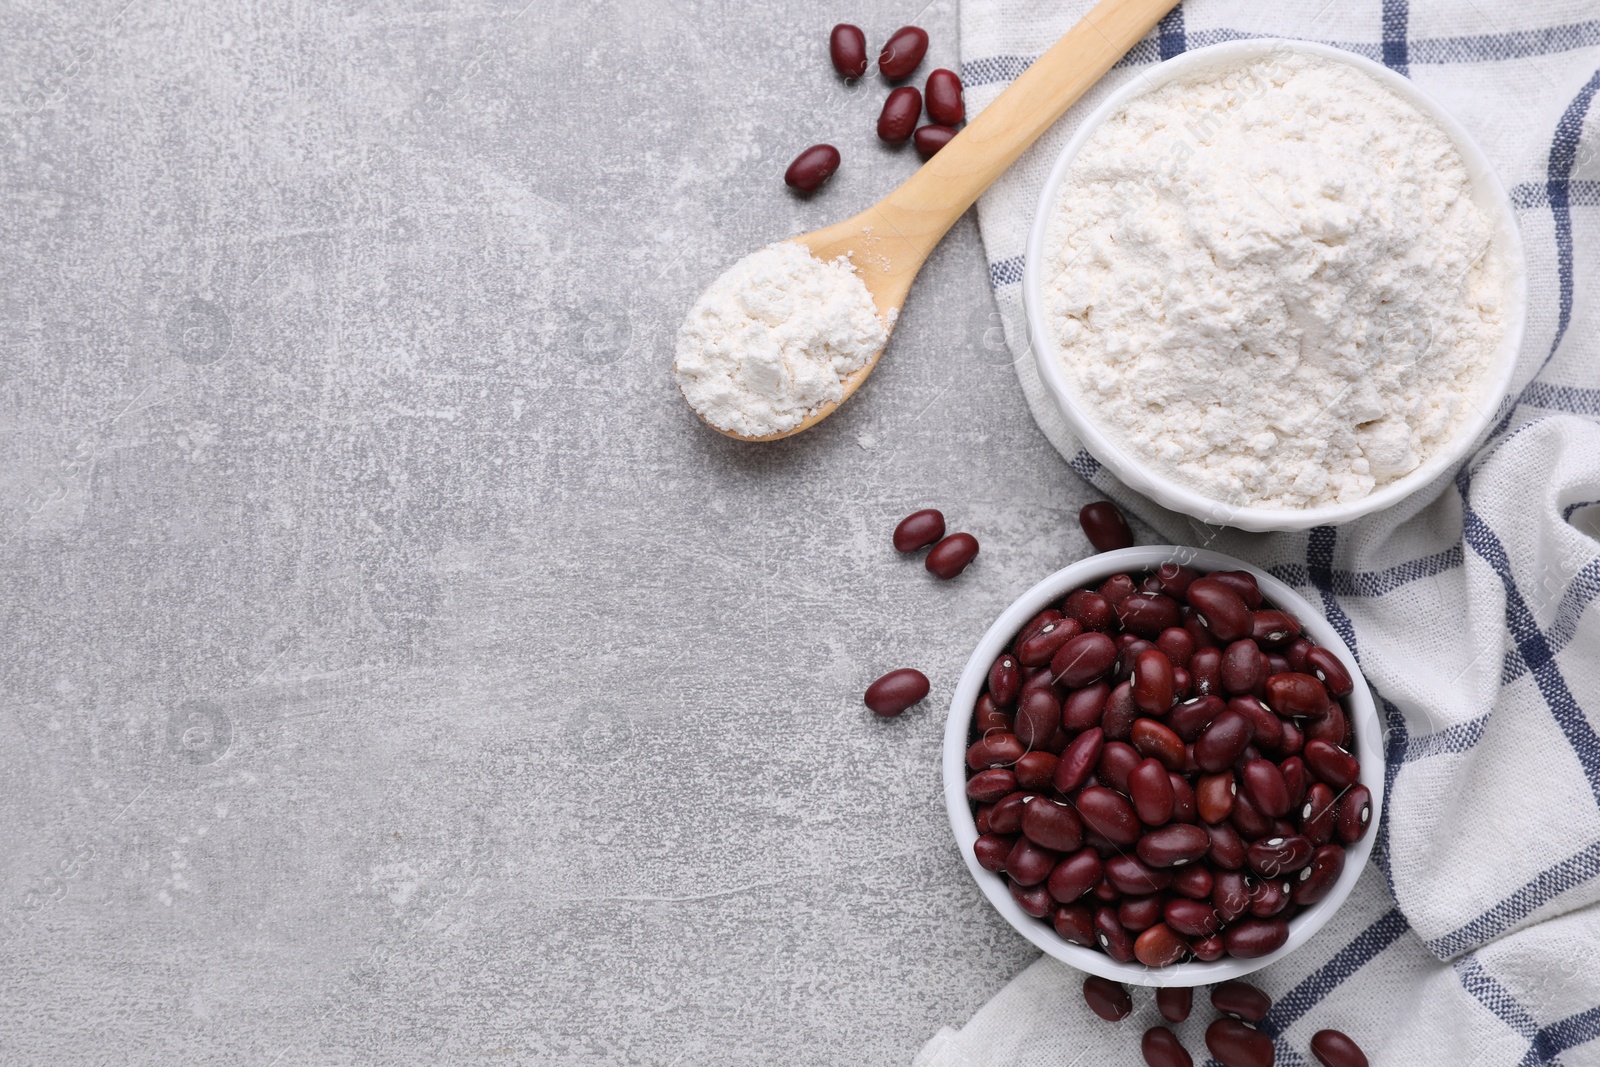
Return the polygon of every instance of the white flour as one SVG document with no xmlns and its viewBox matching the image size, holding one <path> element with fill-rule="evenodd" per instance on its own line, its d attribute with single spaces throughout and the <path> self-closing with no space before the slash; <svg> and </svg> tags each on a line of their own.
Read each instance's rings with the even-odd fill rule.
<svg viewBox="0 0 1600 1067">
<path fill-rule="evenodd" d="M 749 254 L 720 276 L 698 299 L 680 330 L 676 344 L 675 374 L 686 400 L 709 424 L 747 436 L 764 436 L 792 429 L 824 403 L 841 399 L 844 377 L 861 368 L 887 342 L 887 333 L 866 286 L 848 260 L 821 261 L 799 244 L 782 242 Z"/>
<path fill-rule="evenodd" d="M 1047 238 L 1043 284 L 1046 315 L 1077 397 L 1091 419 L 1136 458 L 1207 496 L 1236 505 L 1294 509 L 1355 500 L 1414 469 L 1449 439 L 1470 411 L 1504 328 L 1504 267 L 1488 254 L 1492 224 L 1470 198 L 1468 171 L 1446 134 L 1431 118 L 1362 72 L 1315 57 L 1287 52 L 1234 71 L 1168 85 L 1134 99 L 1095 133 L 1073 164 L 1056 203 Z"/>
</svg>

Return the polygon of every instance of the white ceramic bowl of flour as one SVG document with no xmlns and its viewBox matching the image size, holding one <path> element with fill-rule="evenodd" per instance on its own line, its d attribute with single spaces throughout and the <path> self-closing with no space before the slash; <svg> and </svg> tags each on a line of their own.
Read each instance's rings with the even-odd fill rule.
<svg viewBox="0 0 1600 1067">
<path fill-rule="evenodd" d="M 1083 122 L 1063 151 L 1043 189 L 1027 249 L 1023 286 L 1029 337 L 1040 376 L 1070 426 L 1089 451 L 1125 483 L 1165 507 L 1194 516 L 1210 523 L 1254 531 L 1291 530 L 1345 522 L 1393 505 L 1453 467 L 1485 433 L 1509 387 L 1522 339 L 1526 300 L 1526 281 L 1522 247 L 1510 202 L 1487 158 L 1458 123 L 1407 79 L 1361 57 L 1325 46 L 1293 41 L 1268 39 L 1222 43 L 1168 60 L 1124 85 Z M 1057 327 L 1063 302 L 1063 285 L 1070 287 L 1071 265 L 1064 266 L 1062 236 L 1051 232 L 1064 186 L 1072 179 L 1073 164 L 1101 127 L 1138 98 L 1174 84 L 1206 84 L 1219 76 L 1265 62 L 1353 68 L 1430 118 L 1455 150 L 1466 173 L 1466 193 L 1489 228 L 1488 249 L 1482 260 L 1486 272 L 1492 267 L 1497 301 L 1497 339 L 1476 338 L 1473 351 L 1475 383 L 1445 401 L 1454 407 L 1427 408 L 1428 398 L 1373 396 L 1372 403 L 1410 404 L 1421 433 L 1429 410 L 1453 412 L 1442 430 L 1436 422 L 1429 450 L 1407 449 L 1403 431 L 1393 471 L 1383 473 L 1384 441 L 1379 437 L 1370 467 L 1360 454 L 1359 467 L 1331 461 L 1321 465 L 1330 479 L 1343 478 L 1352 485 L 1359 476 L 1378 483 L 1363 495 L 1351 497 L 1360 490 L 1346 486 L 1340 499 L 1298 504 L 1257 504 L 1262 495 L 1240 490 L 1218 491 L 1216 482 L 1206 483 L 1157 458 L 1161 450 L 1188 458 L 1175 444 L 1191 426 L 1177 417 L 1179 411 L 1163 407 L 1149 420 L 1128 416 L 1128 397 L 1137 401 L 1136 377 L 1130 373 L 1118 385 L 1125 401 L 1116 409 L 1083 394 L 1077 369 L 1068 368 L 1059 339 L 1076 326 Z M 1449 359 L 1455 353 L 1428 333 L 1430 319 L 1413 315 L 1409 304 L 1406 316 L 1395 314 L 1395 338 L 1385 332 L 1375 343 L 1391 345 L 1398 354 L 1409 350 L 1418 375 L 1431 367 L 1422 361 Z M 1101 317 L 1110 323 L 1095 340 L 1107 354 L 1115 344 L 1126 344 L 1137 357 L 1160 331 L 1152 333 L 1149 322 L 1119 338 L 1119 315 L 1140 314 L 1137 305 L 1120 286 L 1111 297 L 1124 305 Z M 1188 134 L 1165 130 L 1175 164 L 1182 162 L 1183 136 L 1216 138 L 1214 125 L 1237 120 L 1251 105 L 1245 96 L 1241 112 L 1208 112 L 1197 100 Z M 1259 210 L 1278 214 L 1254 222 L 1269 232 L 1279 217 L 1291 226 L 1329 226 L 1328 204 L 1312 204 L 1303 221 L 1290 203 L 1288 214 L 1278 208 L 1267 193 L 1286 195 L 1275 189 L 1263 190 Z M 1261 436 L 1250 445 L 1262 456 L 1257 468 L 1294 471 L 1283 457 L 1292 455 L 1297 442 L 1280 428 L 1285 437 Z M 1250 397 L 1248 387 L 1225 394 L 1224 407 L 1209 409 L 1227 416 L 1253 414 L 1251 403 L 1271 397 Z M 1158 302 L 1175 286 L 1192 285 L 1192 278 L 1180 271 L 1147 278 Z M 1326 249 L 1341 244 L 1339 234 L 1311 230 L 1309 236 L 1325 244 L 1318 252 L 1324 262 L 1330 257 Z M 1206 284 L 1215 288 L 1218 278 L 1231 285 L 1235 264 L 1224 261 Z M 1146 207 L 1134 200 L 1132 210 L 1121 216 L 1142 226 Z M 1320 403 L 1306 406 L 1308 421 L 1338 409 Z M 1381 415 L 1356 428 L 1395 426 L 1396 420 Z M 1374 391 L 1368 375 L 1351 376 L 1354 389 Z M 1339 175 L 1330 163 L 1331 201 L 1337 206 Z M 1472 339 L 1465 329 L 1449 323 L 1439 333 Z M 1323 324 L 1343 314 L 1341 307 L 1323 310 Z M 1179 294 L 1193 307 L 1207 292 Z M 1202 220 L 1214 235 L 1218 230 L 1218 218 Z M 1350 329 L 1371 331 L 1370 317 Z M 1121 197 L 1124 186 L 1115 181 L 1107 187 Z M 1414 190 L 1395 189 L 1394 196 L 1415 196 Z M 1460 309 L 1447 304 L 1443 307 L 1461 320 Z M 1425 175 L 1399 174 L 1396 183 Z M 1252 224 L 1247 217 L 1238 221 L 1241 232 Z M 1371 225 L 1371 220 L 1355 219 L 1352 226 Z M 1306 448 L 1321 438 L 1307 435 Z M 1248 214 L 1253 205 L 1235 204 Z M 1367 303 L 1367 311 L 1387 306 Z M 1363 417 L 1365 408 L 1356 407 L 1356 418 Z M 1218 296 L 1225 311 L 1228 295 Z M 1272 84 L 1264 83 L 1263 92 L 1272 92 Z M 1229 338 L 1223 337 L 1218 349 L 1225 348 Z M 1234 223 L 1223 219 L 1223 231 Z M 1362 175 L 1368 183 L 1382 180 Z M 1286 227 L 1289 241 L 1297 235 Z M 1255 284 L 1262 283 L 1258 266 Z M 1071 255 L 1081 255 L 1085 243 Z M 1335 490 L 1324 489 L 1324 499 Z"/>
</svg>

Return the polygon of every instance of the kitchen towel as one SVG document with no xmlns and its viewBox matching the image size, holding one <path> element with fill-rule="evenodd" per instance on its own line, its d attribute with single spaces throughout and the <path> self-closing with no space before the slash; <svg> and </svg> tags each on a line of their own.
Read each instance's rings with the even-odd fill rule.
<svg viewBox="0 0 1600 1067">
<path fill-rule="evenodd" d="M 1600 610 L 1600 301 L 1600 6 L 1593 0 L 1439 0 L 1409 3 L 1404 0 L 1186 0 L 979 200 L 979 222 L 1006 342 L 1035 420 L 1073 468 L 1143 523 L 1143 539 L 1216 548 L 1263 566 L 1320 604 L 1358 657 L 1386 719 L 1387 795 L 1373 860 L 1349 902 L 1313 941 L 1253 978 L 1276 1000 L 1262 1027 L 1276 1039 L 1279 1065 L 1310 1065 L 1309 1037 L 1323 1027 L 1351 1033 L 1377 1065 L 1600 1065 Z M 1076 441 L 1039 382 L 1026 341 L 1020 284 L 1025 243 L 1045 176 L 1078 123 L 1113 90 L 1160 60 L 1208 44 L 1257 36 L 1323 41 L 1381 62 L 1412 79 L 1463 123 L 1492 159 L 1515 204 L 1529 262 L 1529 328 L 1510 395 L 1484 445 L 1456 471 L 1392 509 L 1342 527 L 1263 536 L 1218 529 L 1158 508 L 1119 484 Z M 1081 996 L 1081 974 L 1045 956 L 1027 968 L 961 1027 L 941 1030 L 916 1057 L 916 1067 L 1139 1065 L 1139 1036 L 1158 1022 L 1149 991 L 1136 991 L 1134 1015 L 1113 1026 L 1091 1015 Z M 960 13 L 962 70 L 969 109 L 976 113 L 1093 5 L 1087 0 L 964 0 Z M 1202 1035 L 1214 1013 L 1201 993 L 1189 1021 L 1174 1028 L 1198 1064 L 1208 1061 Z"/>
</svg>

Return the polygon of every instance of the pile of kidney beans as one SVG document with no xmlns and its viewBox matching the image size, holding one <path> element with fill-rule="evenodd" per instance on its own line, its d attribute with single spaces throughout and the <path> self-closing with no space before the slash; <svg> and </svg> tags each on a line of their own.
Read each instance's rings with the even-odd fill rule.
<svg viewBox="0 0 1600 1067">
<path fill-rule="evenodd" d="M 922 160 L 929 159 L 954 137 L 965 116 L 961 80 L 955 72 L 941 68 L 930 73 L 921 92 L 913 86 L 899 86 L 888 93 L 877 121 L 877 135 L 885 144 L 900 145 L 910 139 Z M 902 81 L 916 70 L 928 50 L 929 36 L 921 27 L 907 26 L 896 31 L 883 45 L 878 58 L 878 72 L 890 83 Z M 819 189 L 839 167 L 842 158 L 837 148 L 824 142 L 803 150 L 785 172 L 785 184 L 807 195 Z M 833 67 L 849 82 L 865 76 L 869 65 L 866 36 L 859 27 L 841 23 L 832 29 L 828 48 Z M 925 106 L 931 122 L 918 127 Z"/>
<path fill-rule="evenodd" d="M 1238 570 L 1202 574 L 1170 562 L 1148 573 L 1114 575 L 1093 589 L 1077 589 L 1027 622 L 992 666 L 971 723 L 967 787 L 979 833 L 974 849 L 979 864 L 1002 877 L 1024 912 L 1049 922 L 1062 938 L 1126 961 L 1162 968 L 1185 959 L 1258 958 L 1284 945 L 1292 916 L 1326 896 L 1342 872 L 1346 847 L 1366 834 L 1372 814 L 1342 701 L 1354 682 L 1335 654 L 1306 640 L 1295 618 L 1265 603 L 1253 575 Z"/>
<path fill-rule="evenodd" d="M 1246 982 L 1233 980 L 1212 987 L 1209 1000 L 1222 1017 L 1209 1024 L 1204 1037 L 1208 1050 L 1225 1067 L 1272 1067 L 1276 1056 L 1272 1038 L 1254 1027 L 1265 1018 L 1273 1002 L 1265 992 Z M 1133 1001 L 1124 986 L 1098 976 L 1086 978 L 1082 991 L 1089 1008 L 1099 1017 L 1116 1023 L 1133 1011 Z M 1193 1059 L 1170 1027 L 1158 1025 L 1144 1031 L 1140 1048 L 1149 1067 L 1192 1067 Z M 1340 1031 L 1328 1029 L 1317 1032 L 1310 1041 L 1311 1053 L 1326 1067 L 1369 1067 L 1368 1059 L 1353 1040 Z M 1194 989 L 1174 987 L 1156 990 L 1157 1009 L 1168 1023 L 1183 1023 L 1191 1013 Z"/>
</svg>

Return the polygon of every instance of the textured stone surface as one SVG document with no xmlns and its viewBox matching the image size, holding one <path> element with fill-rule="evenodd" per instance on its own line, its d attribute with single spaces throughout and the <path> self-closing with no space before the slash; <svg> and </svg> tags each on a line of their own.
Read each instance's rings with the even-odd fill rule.
<svg viewBox="0 0 1600 1067">
<path fill-rule="evenodd" d="M 877 376 L 839 415 L 791 442 L 742 447 L 702 428 L 678 397 L 669 374 L 671 336 L 698 289 L 750 247 L 844 217 L 909 173 L 915 160 L 872 139 L 882 85 L 842 86 L 825 64 L 826 29 L 844 17 L 874 40 L 915 19 L 934 34 L 928 68 L 955 63 L 954 5 L 663 2 L 13 3 L 0 12 L 0 275 L 0 583 L 0 1057 L 7 1063 L 903 1064 L 938 1025 L 963 1020 L 1035 953 L 987 909 L 948 837 L 936 765 L 945 701 L 969 650 L 994 614 L 1035 579 L 1086 551 L 1073 517 L 1088 493 L 1031 425 L 1000 340 L 975 226 L 964 219 L 930 261 Z M 931 503 L 983 540 L 981 559 L 955 583 L 939 584 L 887 544 L 898 516 Z M 902 664 L 925 669 L 934 695 L 899 721 L 877 722 L 859 704 L 867 681 Z M 788 196 L 778 176 L 797 149 L 828 138 L 845 153 L 841 174 L 809 203 Z"/>
</svg>

